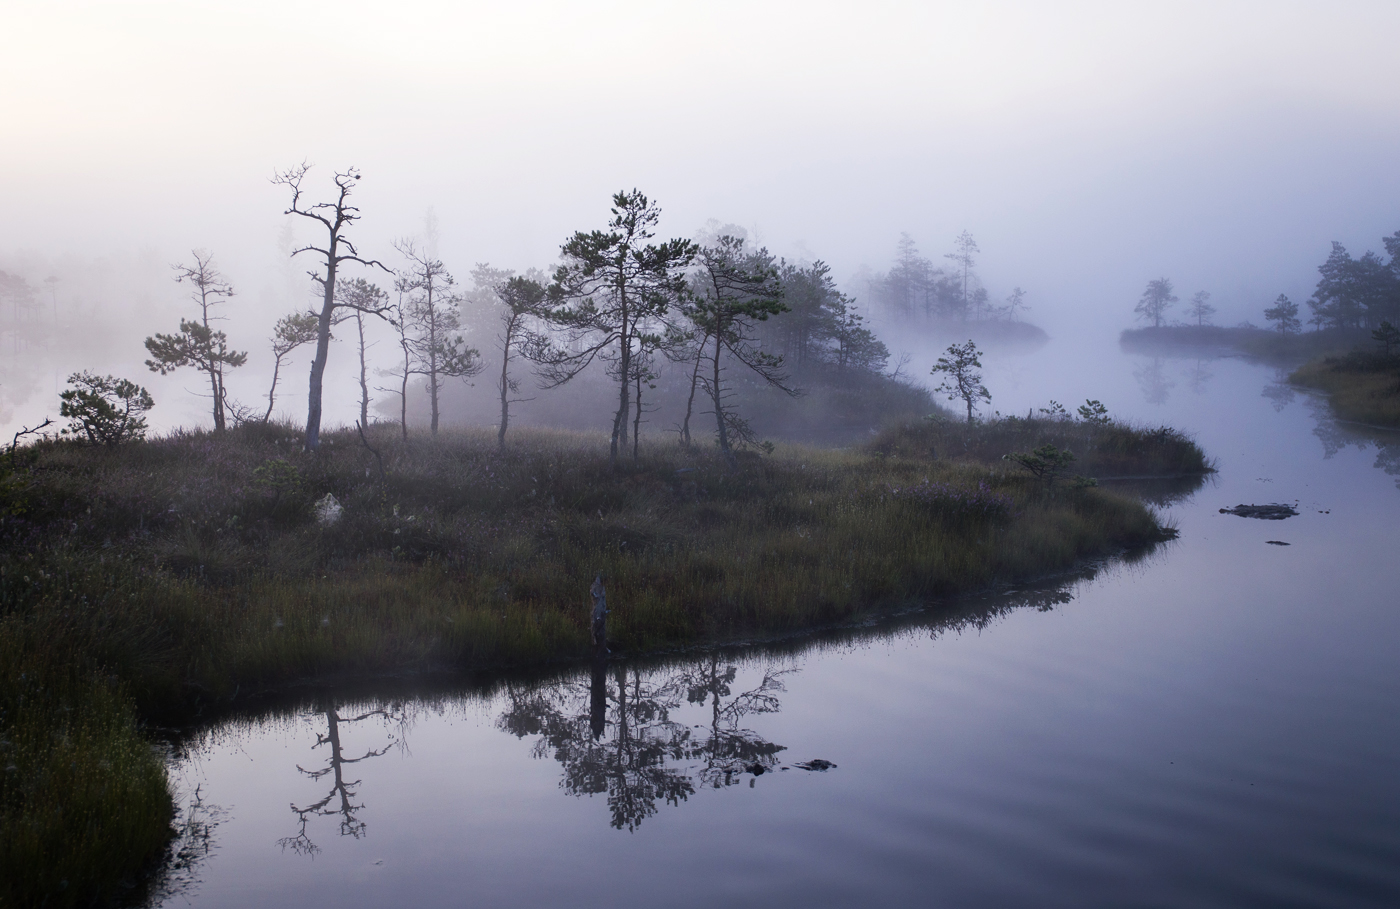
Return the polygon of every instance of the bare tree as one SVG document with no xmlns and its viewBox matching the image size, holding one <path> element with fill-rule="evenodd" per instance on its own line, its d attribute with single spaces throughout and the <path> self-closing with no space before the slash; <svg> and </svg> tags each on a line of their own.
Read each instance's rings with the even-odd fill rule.
<svg viewBox="0 0 1400 909">
<path fill-rule="evenodd" d="M 268 397 L 268 407 L 263 419 L 264 424 L 269 421 L 275 404 L 275 392 L 284 358 L 297 348 L 316 339 L 319 325 L 319 320 L 314 312 L 288 314 L 277 322 L 271 339 L 274 356 L 274 371 Z"/>
<path fill-rule="evenodd" d="M 368 427 L 368 406 L 370 399 L 367 381 L 367 347 L 365 335 L 365 316 L 367 312 L 376 310 L 383 311 L 388 303 L 388 294 L 377 286 L 360 277 L 352 280 L 343 279 L 337 282 L 337 297 L 350 307 L 357 329 L 358 337 L 360 400 L 360 426 Z"/>
<path fill-rule="evenodd" d="M 409 378 L 412 374 L 412 352 L 409 344 L 407 302 L 406 296 L 408 292 L 407 282 L 400 278 L 395 281 L 396 298 L 391 308 L 389 320 L 396 330 L 397 340 L 400 349 L 401 361 L 395 369 L 378 370 L 379 375 L 398 379 L 398 388 L 390 388 L 376 386 L 376 390 L 388 392 L 397 395 L 400 399 L 400 421 L 402 437 L 406 443 L 408 439 L 406 416 L 407 404 L 407 389 Z"/>
<path fill-rule="evenodd" d="M 348 197 L 361 175 L 355 168 L 336 172 L 333 177 L 337 192 L 335 202 L 307 203 L 303 198 L 302 183 L 311 166 L 304 163 L 274 175 L 272 183 L 289 187 L 292 194 L 291 204 L 285 212 L 317 222 L 327 230 L 325 247 L 309 245 L 291 251 L 292 256 L 305 252 L 316 253 L 321 259 L 320 267 L 307 273 L 322 287 L 323 301 L 318 317 L 317 346 L 310 373 L 308 411 L 305 446 L 309 450 L 318 449 L 322 413 L 323 378 L 328 355 L 331 329 L 337 307 L 350 305 L 338 301 L 336 295 L 337 272 L 343 263 L 352 262 L 391 271 L 377 260 L 361 258 L 355 246 L 345 233 L 360 218 L 359 209 L 348 204 Z M 383 308 L 367 310 L 370 314 L 381 315 L 387 310 L 387 303 Z"/>
<path fill-rule="evenodd" d="M 693 260 L 697 249 L 692 242 L 677 238 L 658 245 L 649 243 L 661 211 L 636 189 L 614 194 L 608 231 L 576 232 L 560 249 L 565 262 L 557 270 L 549 292 L 555 305 L 550 318 L 569 331 L 571 346 L 540 351 L 543 377 L 551 387 L 568 382 L 600 356 L 611 365 L 610 373 L 619 381 L 619 405 L 613 421 L 609 460 L 616 465 L 620 443 L 625 447 L 632 389 L 636 376 L 633 363 L 649 320 L 661 316 L 684 291 L 683 269 Z"/>
<path fill-rule="evenodd" d="M 247 353 L 230 350 L 225 332 L 213 329 L 212 323 L 223 319 L 211 313 L 214 308 L 234 296 L 234 289 L 214 266 L 211 252 L 200 250 L 193 250 L 194 265 L 173 265 L 178 283 L 189 282 L 192 286 L 191 298 L 199 308 L 198 318 L 194 320 L 181 319 L 179 332 L 175 334 L 156 334 L 145 339 L 145 346 L 153 357 L 144 364 L 152 371 L 165 376 L 183 366 L 192 365 L 205 374 L 210 382 L 215 432 L 222 432 L 226 426 L 226 413 L 229 407 L 224 381 L 224 369 L 242 366 L 246 362 Z"/>
<path fill-rule="evenodd" d="M 453 289 L 455 281 L 441 261 L 417 250 L 412 242 L 402 241 L 395 246 L 411 263 L 410 270 L 400 274 L 397 286 L 407 296 L 406 317 L 408 329 L 402 336 L 410 357 L 408 371 L 425 377 L 430 400 L 432 435 L 438 434 L 440 411 L 439 398 L 444 378 L 479 375 L 484 366 L 477 350 L 466 346 L 461 334 L 462 328 L 459 312 L 461 297 Z"/>
<path fill-rule="evenodd" d="M 972 278 L 972 269 L 975 263 L 975 255 L 980 251 L 973 237 L 969 231 L 964 230 L 955 240 L 956 252 L 945 254 L 945 258 L 952 260 L 961 272 L 961 317 L 966 320 L 972 305 L 972 296 L 970 286 Z"/>
</svg>

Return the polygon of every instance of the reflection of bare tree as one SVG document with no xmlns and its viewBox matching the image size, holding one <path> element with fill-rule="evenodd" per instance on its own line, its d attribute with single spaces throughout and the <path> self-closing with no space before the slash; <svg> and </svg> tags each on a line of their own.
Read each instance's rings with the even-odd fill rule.
<svg viewBox="0 0 1400 909">
<path fill-rule="evenodd" d="M 382 755 L 402 740 L 390 732 L 390 740 L 381 748 L 368 750 L 358 757 L 346 757 L 342 748 L 341 734 L 343 725 L 357 723 L 373 717 L 402 724 L 402 716 L 381 707 L 352 717 L 341 717 L 333 704 L 322 711 L 327 723 L 326 734 L 318 733 L 313 749 L 329 745 L 326 767 L 309 770 L 298 764 L 296 769 L 315 781 L 331 776 L 331 788 L 324 798 L 303 807 L 292 804 L 291 811 L 298 816 L 299 827 L 297 835 L 280 839 L 277 844 L 300 854 L 313 855 L 320 849 L 310 838 L 307 830 L 308 822 L 315 817 L 340 815 L 339 835 L 360 838 L 365 834 L 365 823 L 354 814 L 365 806 L 355 804 L 356 788 L 362 780 L 348 781 L 345 777 L 344 766 Z"/>
<path fill-rule="evenodd" d="M 1168 399 L 1170 389 L 1176 384 L 1168 378 L 1164 370 L 1164 360 L 1159 357 L 1154 357 L 1150 362 L 1135 370 L 1134 374 L 1144 394 L 1146 401 L 1151 404 L 1164 404 Z"/>
<path fill-rule="evenodd" d="M 778 673 L 767 672 L 756 689 L 732 696 L 730 689 L 738 670 L 713 658 L 708 666 L 700 665 L 681 672 L 644 674 L 640 669 L 618 666 L 609 680 L 605 662 L 596 663 L 586 685 L 581 679 L 506 689 L 507 706 L 497 725 L 517 737 L 540 736 L 533 749 L 536 758 L 554 757 L 565 769 L 561 789 L 574 796 L 606 794 L 613 828 L 633 830 L 663 802 L 678 805 L 696 791 L 687 761 L 702 760 L 701 781 L 716 784 L 753 765 L 772 766 L 781 747 L 767 742 L 750 730 L 739 728 L 745 715 L 777 711 Z M 683 698 L 696 705 L 711 701 L 710 734 L 701 736 L 673 717 Z"/>
<path fill-rule="evenodd" d="M 1214 375 L 1208 367 L 1208 360 L 1197 359 L 1192 367 L 1188 369 L 1186 374 L 1189 388 L 1196 394 L 1203 394 Z"/>
</svg>

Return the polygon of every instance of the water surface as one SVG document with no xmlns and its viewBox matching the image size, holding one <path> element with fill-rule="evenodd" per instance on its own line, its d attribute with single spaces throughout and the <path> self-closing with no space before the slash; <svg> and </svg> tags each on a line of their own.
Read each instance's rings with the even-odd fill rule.
<svg viewBox="0 0 1400 909">
<path fill-rule="evenodd" d="M 191 832 L 188 867 L 174 875 L 169 906 L 575 905 L 1376 906 L 1400 905 L 1400 632 L 1396 437 L 1336 425 L 1313 397 L 1281 387 L 1275 369 L 1239 361 L 1127 357 L 1054 342 L 1033 354 L 988 365 L 988 383 L 1003 411 L 1100 397 L 1113 413 L 1187 428 L 1219 462 L 1220 474 L 1189 497 L 1162 496 L 1181 538 L 1135 561 L 1113 561 L 1046 588 L 1004 592 L 777 646 L 708 652 L 546 678 L 448 682 L 427 690 L 329 691 L 203 732 L 173 763 Z M 1274 523 L 1219 514 L 1224 505 L 1295 502 L 1300 516 Z M 1074 379 L 1046 379 L 1065 358 L 1084 365 Z M 801 769 L 816 758 L 836 764 L 828 770 Z"/>
</svg>

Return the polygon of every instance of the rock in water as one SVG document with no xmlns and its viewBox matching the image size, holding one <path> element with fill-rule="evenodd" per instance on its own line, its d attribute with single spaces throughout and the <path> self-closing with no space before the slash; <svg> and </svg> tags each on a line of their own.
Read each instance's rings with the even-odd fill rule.
<svg viewBox="0 0 1400 909">
<path fill-rule="evenodd" d="M 1265 543 L 1269 545 L 1284 546 L 1288 546 L 1292 544 L 1282 541 L 1274 540 L 1270 540 Z"/>
<path fill-rule="evenodd" d="M 798 762 L 794 765 L 801 769 L 811 771 L 824 771 L 836 768 L 837 765 L 829 761 L 822 759 L 816 759 L 806 762 Z"/>
<path fill-rule="evenodd" d="M 338 522 L 343 512 L 343 507 L 330 492 L 321 499 L 314 505 L 317 522 L 323 526 L 331 526 Z"/>
<path fill-rule="evenodd" d="M 1233 514 L 1238 516 L 1269 520 L 1280 520 L 1300 514 L 1293 507 L 1279 504 L 1253 505 L 1240 504 L 1232 508 L 1221 508 L 1219 513 Z"/>
</svg>

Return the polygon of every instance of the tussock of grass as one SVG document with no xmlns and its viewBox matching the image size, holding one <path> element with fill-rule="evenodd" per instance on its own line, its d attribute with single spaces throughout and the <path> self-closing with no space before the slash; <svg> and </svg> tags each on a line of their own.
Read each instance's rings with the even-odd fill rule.
<svg viewBox="0 0 1400 909">
<path fill-rule="evenodd" d="M 1400 426 L 1400 357 L 1386 357 L 1381 352 L 1358 350 L 1348 354 L 1316 358 L 1294 371 L 1288 379 L 1292 384 L 1319 389 L 1328 392 L 1333 410 L 1343 419 L 1383 426 Z"/>
<path fill-rule="evenodd" d="M 927 419 L 887 428 L 869 447 L 876 454 L 906 458 L 937 458 L 978 463 L 993 463 L 1009 452 L 1031 451 L 1047 443 L 1075 454 L 1071 472 L 1097 478 L 1132 477 L 1174 477 L 1198 475 L 1214 471 L 1204 452 L 1192 439 L 1172 427 L 1147 427 L 1117 422 L 1099 423 L 1064 418 L 1008 417 L 971 424 L 950 419 Z"/>
<path fill-rule="evenodd" d="M 4 644 L 0 731 L 17 769 L 3 779 L 4 862 L 88 869 L 90 882 L 115 881 L 162 849 L 171 808 L 159 761 L 140 740 L 131 703 L 147 719 L 176 720 L 246 693 L 309 677 L 433 667 L 487 667 L 579 658 L 589 653 L 587 587 L 597 571 L 607 577 L 614 649 L 632 652 L 782 633 L 844 621 L 880 605 L 939 596 L 1066 569 L 1079 559 L 1164 538 L 1155 516 L 1139 502 L 1098 489 L 1049 488 L 1008 468 L 998 458 L 1037 433 L 1083 430 L 1002 421 L 975 443 L 962 426 L 928 424 L 890 432 L 870 452 L 781 447 L 770 457 L 745 454 L 735 471 L 712 451 L 644 445 L 640 461 L 609 468 L 601 436 L 522 431 L 504 453 L 484 431 L 402 441 L 386 426 L 370 434 L 384 461 L 384 478 L 352 432 L 329 433 L 320 454 L 305 454 L 290 426 L 247 427 L 224 434 L 183 433 L 111 450 L 48 442 L 22 451 L 0 494 L 0 636 Z M 1100 462 L 1132 473 L 1181 471 L 1183 458 L 1160 454 L 1190 444 L 1166 431 L 1101 429 L 1092 433 Z M 80 904 L 99 891 L 66 873 L 70 887 L 58 893 L 51 877 L 29 878 L 61 904 Z M 330 494 L 344 507 L 339 522 L 325 527 L 315 519 L 316 504 Z M 43 679 L 44 698 L 32 695 L 33 679 Z"/>
</svg>

